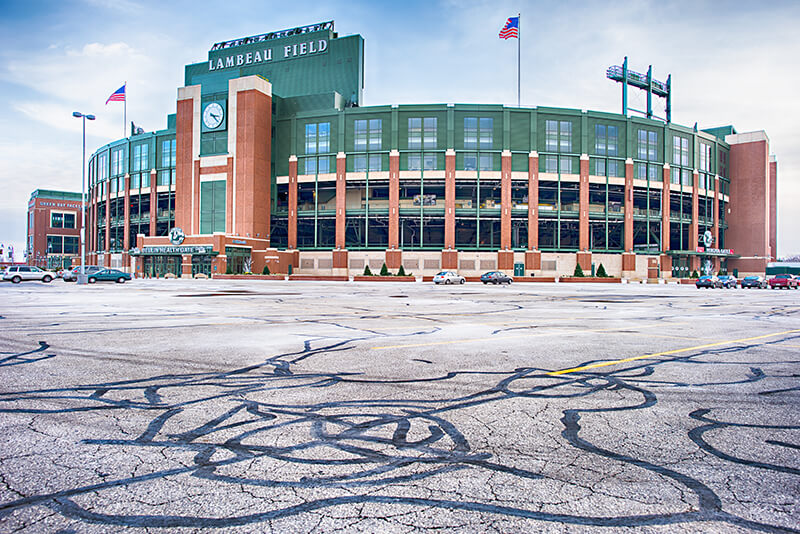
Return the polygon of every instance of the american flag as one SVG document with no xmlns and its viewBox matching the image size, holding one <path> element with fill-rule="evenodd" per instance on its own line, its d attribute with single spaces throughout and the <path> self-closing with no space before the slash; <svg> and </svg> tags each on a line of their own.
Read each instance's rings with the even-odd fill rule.
<svg viewBox="0 0 800 534">
<path fill-rule="evenodd" d="M 125 93 L 126 85 L 124 85 L 113 93 L 111 95 L 106 102 L 107 105 L 110 101 L 125 101 Z"/>
<path fill-rule="evenodd" d="M 519 17 L 509 17 L 507 21 L 502 29 L 499 34 L 499 37 L 506 40 L 510 38 L 519 38 Z"/>
</svg>

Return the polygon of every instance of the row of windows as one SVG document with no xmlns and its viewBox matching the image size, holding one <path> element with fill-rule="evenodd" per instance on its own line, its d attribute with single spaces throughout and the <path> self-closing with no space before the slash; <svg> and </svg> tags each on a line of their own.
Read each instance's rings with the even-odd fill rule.
<svg viewBox="0 0 800 534">
<path fill-rule="evenodd" d="M 131 147 L 130 172 L 144 172 L 150 169 L 149 159 L 150 152 L 148 143 L 140 143 Z M 107 179 L 109 175 L 108 160 L 108 153 L 104 152 L 97 156 L 90 166 L 90 184 L 92 185 Z M 161 143 L 160 159 L 158 167 L 162 168 L 175 167 L 176 161 L 176 139 L 163 139 Z M 125 162 L 125 148 L 121 147 L 110 151 L 111 161 L 110 176 L 119 176 L 126 173 Z"/>
<path fill-rule="evenodd" d="M 77 254 L 80 249 L 80 240 L 79 236 L 73 236 L 47 235 L 47 252 L 50 254 Z"/>
</svg>

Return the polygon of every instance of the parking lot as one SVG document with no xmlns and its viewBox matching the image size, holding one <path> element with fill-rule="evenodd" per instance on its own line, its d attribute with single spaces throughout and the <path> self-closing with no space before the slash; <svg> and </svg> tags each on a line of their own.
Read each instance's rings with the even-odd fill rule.
<svg viewBox="0 0 800 534">
<path fill-rule="evenodd" d="M 518 283 L 508 286 L 415 283 L 147 280 L 79 286 L 58 281 L 0 285 L 0 531 L 43 532 L 333 532 L 413 532 L 434 529 L 458 532 L 587 532 L 641 529 L 650 532 L 798 532 L 800 513 L 800 291 L 724 289 L 704 290 L 679 285 Z"/>
</svg>

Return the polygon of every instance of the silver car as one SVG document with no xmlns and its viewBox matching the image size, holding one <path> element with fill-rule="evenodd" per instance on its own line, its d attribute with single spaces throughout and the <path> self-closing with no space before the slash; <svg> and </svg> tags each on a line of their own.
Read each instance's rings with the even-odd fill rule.
<svg viewBox="0 0 800 534">
<path fill-rule="evenodd" d="M 80 265 L 70 270 L 65 271 L 62 275 L 62 279 L 65 281 L 76 281 L 78 276 L 80 273 Z M 103 267 L 92 265 L 85 265 L 84 267 L 86 276 L 87 275 L 93 274 L 103 269 Z"/>
<path fill-rule="evenodd" d="M 43 282 L 48 283 L 52 280 L 57 277 L 57 273 L 50 271 L 46 271 L 34 266 L 13 266 L 6 268 L 1 279 L 6 281 L 10 281 L 14 283 L 19 283 L 24 280 L 40 280 Z"/>
<path fill-rule="evenodd" d="M 465 284 L 465 278 L 452 271 L 442 271 L 433 276 L 433 282 L 436 284 Z"/>
</svg>

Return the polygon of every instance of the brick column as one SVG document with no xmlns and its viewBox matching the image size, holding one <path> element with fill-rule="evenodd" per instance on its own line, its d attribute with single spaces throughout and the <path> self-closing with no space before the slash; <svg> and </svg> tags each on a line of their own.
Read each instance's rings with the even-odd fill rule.
<svg viewBox="0 0 800 534">
<path fill-rule="evenodd" d="M 151 237 L 156 235 L 157 207 L 158 209 L 157 198 L 157 174 L 155 169 L 152 169 L 150 173 L 150 209 L 149 234 Z"/>
<path fill-rule="evenodd" d="M 293 250 L 297 248 L 297 192 L 298 188 L 297 179 L 297 171 L 298 161 L 295 155 L 289 156 L 289 171 L 288 194 L 288 249 Z"/>
<path fill-rule="evenodd" d="M 455 198 L 456 194 L 455 187 L 455 149 L 447 149 L 445 156 L 445 249 L 455 249 Z"/>
<path fill-rule="evenodd" d="M 198 234 L 200 229 L 195 224 L 195 213 L 200 211 L 199 198 L 199 176 L 195 176 L 196 169 L 195 160 L 199 156 L 200 138 L 200 127 L 199 120 L 195 122 L 195 115 L 199 119 L 201 111 L 201 89 L 200 85 L 178 88 L 178 94 L 176 114 L 176 166 L 175 203 L 175 226 L 183 229 L 187 235 Z M 151 192 L 156 187 L 151 175 Z M 155 235 L 155 229 L 151 220 L 151 235 Z"/>
<path fill-rule="evenodd" d="M 511 164 L 512 156 L 510 150 L 503 150 L 501 157 L 501 249 L 506 250 L 511 249 L 511 184 Z"/>
<path fill-rule="evenodd" d="M 389 157 L 389 228 L 388 243 L 390 249 L 396 249 L 399 245 L 399 235 L 400 231 L 399 218 L 399 151 L 395 150 L 391 150 Z"/>
<path fill-rule="evenodd" d="M 96 257 L 98 244 L 97 241 L 97 199 L 96 190 L 94 190 L 92 197 L 90 224 L 87 224 L 87 247 L 91 252 L 95 260 L 92 264 L 96 264 Z"/>
<path fill-rule="evenodd" d="M 539 182 L 539 159 L 538 152 L 534 151 L 529 153 L 528 186 L 528 250 L 525 255 L 525 266 L 526 270 L 541 271 L 541 253 L 538 249 L 538 200 L 539 196 L 538 192 Z"/>
<path fill-rule="evenodd" d="M 660 269 L 662 278 L 671 277 L 672 267 L 672 257 L 664 253 L 671 249 L 670 236 L 670 221 L 671 209 L 670 202 L 671 180 L 671 170 L 669 164 L 665 163 L 663 167 L 662 182 L 663 187 L 662 192 L 661 204 L 662 218 L 661 241 L 661 247 L 662 253 L 660 257 Z"/>
<path fill-rule="evenodd" d="M 107 254 L 110 250 L 110 188 L 110 180 L 106 181 L 106 186 L 105 220 L 105 231 L 104 250 Z M 109 264 L 107 258 L 105 265 L 108 266 Z"/>
<path fill-rule="evenodd" d="M 719 176 L 715 176 L 714 181 L 714 194 L 712 206 L 713 206 L 713 221 L 712 232 L 714 240 L 714 248 L 720 248 L 719 241 Z"/>
<path fill-rule="evenodd" d="M 635 271 L 636 260 L 633 251 L 633 162 L 631 158 L 627 158 L 625 162 L 625 191 L 624 214 L 624 251 L 622 259 L 622 273 Z"/>
<path fill-rule="evenodd" d="M 130 225 L 130 176 L 127 172 L 124 177 L 124 225 L 123 248 L 126 252 L 131 248 L 130 239 L 130 233 L 129 229 Z"/>
<path fill-rule="evenodd" d="M 336 230 L 335 241 L 335 249 L 345 249 L 346 193 L 346 156 L 344 152 L 337 153 L 336 166 L 336 219 L 335 226 Z"/>
</svg>

